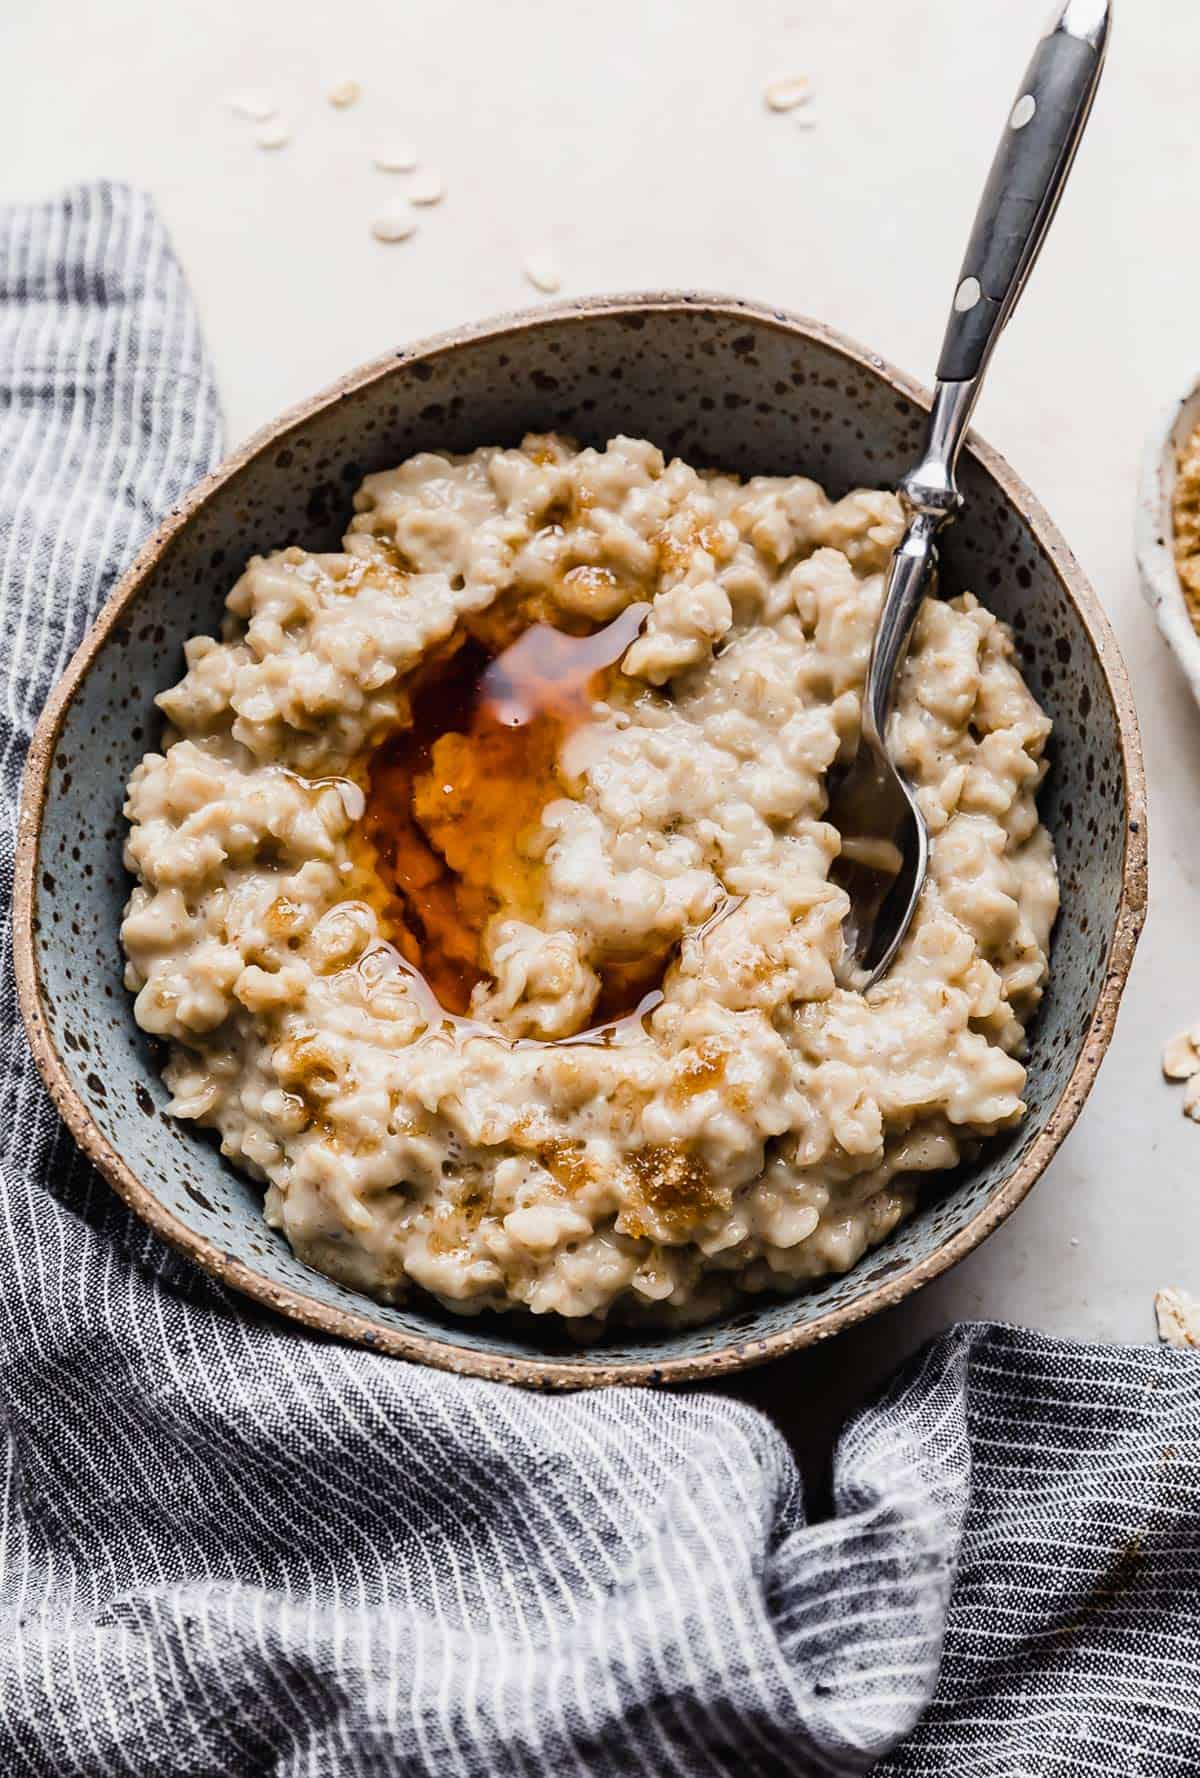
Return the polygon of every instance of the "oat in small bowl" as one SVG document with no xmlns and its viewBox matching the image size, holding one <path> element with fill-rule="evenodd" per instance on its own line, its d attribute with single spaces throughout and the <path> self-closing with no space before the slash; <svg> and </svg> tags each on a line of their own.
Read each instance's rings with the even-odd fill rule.
<svg viewBox="0 0 1200 1778">
<path fill-rule="evenodd" d="M 1144 455 L 1138 506 L 1136 535 L 1138 559 L 1144 593 L 1195 694 L 1200 698 L 1200 381 L 1173 404 L 1148 441 Z"/>
</svg>

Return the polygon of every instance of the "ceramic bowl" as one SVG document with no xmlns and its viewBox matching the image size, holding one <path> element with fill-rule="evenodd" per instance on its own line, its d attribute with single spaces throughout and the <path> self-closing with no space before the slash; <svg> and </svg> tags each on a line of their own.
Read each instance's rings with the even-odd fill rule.
<svg viewBox="0 0 1200 1778">
<path fill-rule="evenodd" d="M 1200 380 L 1166 410 L 1147 442 L 1142 465 L 1136 526 L 1137 551 L 1143 591 L 1198 700 L 1200 696 L 1200 637 L 1177 573 L 1174 559 L 1172 508 L 1179 450 L 1200 424 Z"/>
<path fill-rule="evenodd" d="M 179 677 L 183 640 L 216 627 L 224 595 L 249 554 L 294 541 L 314 550 L 336 547 L 361 477 L 427 447 L 465 451 L 487 442 L 517 442 L 527 429 L 559 428 L 598 444 L 621 431 L 645 436 L 694 462 L 748 473 L 811 473 L 836 494 L 858 484 L 890 485 L 914 458 L 927 396 L 877 357 L 815 323 L 729 299 L 667 294 L 553 306 L 445 335 L 363 368 L 261 432 L 169 515 L 112 596 L 47 706 L 31 750 L 20 822 L 15 952 L 24 1014 L 40 1069 L 74 1136 L 125 1199 L 156 1230 L 220 1279 L 309 1326 L 448 1369 L 544 1387 L 672 1380 L 719 1375 L 821 1339 L 895 1302 L 955 1263 L 1000 1224 L 1040 1175 L 1082 1106 L 1108 1042 L 1145 908 L 1144 785 L 1136 720 L 1113 635 L 1077 565 L 1041 507 L 997 454 L 975 439 L 963 458 L 966 511 L 946 541 L 944 583 L 974 589 L 1014 627 L 1026 674 L 1055 721 L 1053 764 L 1042 807 L 1057 844 L 1063 891 L 1049 990 L 1032 1036 L 1026 1120 L 925 1196 L 917 1213 L 851 1271 L 793 1297 L 756 1299 L 704 1328 L 648 1336 L 619 1330 L 582 1350 L 549 1324 L 454 1318 L 421 1302 L 386 1308 L 307 1269 L 262 1220 L 260 1191 L 222 1162 L 212 1141 L 167 1117 L 154 1048 L 136 1027 L 122 981 L 117 926 L 129 886 L 121 867 L 123 782 L 158 731 L 152 696 Z"/>
</svg>

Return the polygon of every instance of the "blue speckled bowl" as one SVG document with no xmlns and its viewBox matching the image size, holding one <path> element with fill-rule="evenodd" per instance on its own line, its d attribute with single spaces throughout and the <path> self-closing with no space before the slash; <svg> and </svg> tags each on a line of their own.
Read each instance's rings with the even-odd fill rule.
<svg viewBox="0 0 1200 1778">
<path fill-rule="evenodd" d="M 224 1164 L 211 1141 L 166 1117 L 154 1050 L 135 1026 L 122 979 L 117 927 L 128 887 L 121 863 L 123 783 L 157 731 L 153 693 L 179 678 L 183 640 L 216 627 L 224 596 L 248 554 L 293 542 L 317 549 L 337 546 L 360 478 L 420 450 L 518 441 L 525 430 L 559 428 L 598 444 L 620 431 L 643 435 L 697 463 L 749 473 L 811 473 L 836 493 L 858 484 L 891 484 L 913 459 L 926 397 L 905 377 L 825 328 L 788 315 L 720 298 L 668 295 L 559 305 L 450 334 L 364 368 L 260 434 L 171 514 L 116 590 L 49 703 L 32 746 L 23 798 L 15 911 L 17 972 L 31 1044 L 56 1103 L 82 1147 L 147 1223 L 213 1273 L 270 1306 L 318 1328 L 438 1366 L 545 1387 L 710 1377 L 819 1340 L 901 1298 L 969 1252 L 1012 1210 L 1042 1171 L 1079 1111 L 1109 1039 L 1146 905 L 1144 787 L 1137 723 L 1110 627 L 1056 529 L 1004 462 L 976 440 L 963 464 L 967 508 L 945 547 L 945 581 L 974 589 L 1015 627 L 1028 678 L 1055 720 L 1054 763 L 1042 807 L 1059 849 L 1063 894 L 1049 994 L 1033 1031 L 1027 1120 L 926 1198 L 920 1211 L 850 1273 L 789 1299 L 764 1299 L 696 1332 L 612 1337 L 579 1350 L 554 1325 L 446 1317 L 426 1304 L 386 1309 L 306 1268 L 263 1222 L 259 1190 Z"/>
</svg>

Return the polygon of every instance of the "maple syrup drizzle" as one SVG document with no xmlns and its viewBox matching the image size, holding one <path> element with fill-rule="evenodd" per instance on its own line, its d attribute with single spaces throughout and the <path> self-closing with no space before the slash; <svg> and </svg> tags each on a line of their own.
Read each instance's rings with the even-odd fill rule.
<svg viewBox="0 0 1200 1778">
<path fill-rule="evenodd" d="M 377 943 L 361 956 L 355 966 L 371 988 L 394 971 L 404 974 L 431 1028 L 462 1036 L 481 1036 L 517 1051 L 578 1046 L 611 1047 L 618 1043 L 624 1034 L 646 1030 L 649 1017 L 664 1000 L 663 990 L 656 988 L 646 994 L 631 1011 L 595 1024 L 578 1033 L 552 1040 L 508 1037 L 487 1021 L 447 1010 L 435 997 L 426 978 L 387 940 Z"/>
<path fill-rule="evenodd" d="M 424 976 L 390 943 L 382 940 L 364 953 L 355 966 L 371 986 L 395 970 L 405 974 L 431 1026 L 440 1025 L 450 1033 L 484 1036 L 518 1050 L 568 1046 L 614 1046 L 627 1033 L 647 1030 L 649 1017 L 665 998 L 662 990 L 656 987 L 643 996 L 632 1011 L 601 1019 L 580 1033 L 553 1040 L 505 1037 L 485 1021 L 449 1011 L 438 1002 Z M 713 930 L 746 902 L 746 895 L 727 895 L 717 908 L 692 934 L 693 939 L 702 943 Z"/>
<path fill-rule="evenodd" d="M 600 629 L 579 636 L 536 622 L 494 655 L 469 635 L 451 653 L 421 669 L 410 683 L 412 724 L 383 741 L 367 761 L 362 828 L 371 856 L 362 860 L 387 942 L 368 953 L 374 969 L 403 968 L 427 1002 L 431 1019 L 498 1035 L 492 1027 L 467 1017 L 473 989 L 487 977 L 480 961 L 480 938 L 488 918 L 500 907 L 532 915 L 537 911 L 539 865 L 526 846 L 546 804 L 564 792 L 556 768 L 563 744 L 605 694 L 613 670 L 642 627 L 650 606 L 639 602 Z M 658 1002 L 666 956 L 652 956 L 605 968 L 593 1029 L 561 1041 L 611 1041 L 603 1036 L 628 1020 L 641 1021 Z"/>
</svg>

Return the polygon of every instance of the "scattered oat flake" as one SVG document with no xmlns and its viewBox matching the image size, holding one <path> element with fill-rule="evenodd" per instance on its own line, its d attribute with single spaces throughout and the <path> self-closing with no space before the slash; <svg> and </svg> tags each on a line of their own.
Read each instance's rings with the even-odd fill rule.
<svg viewBox="0 0 1200 1778">
<path fill-rule="evenodd" d="M 421 205 L 433 205 L 441 201 L 445 194 L 445 182 L 437 172 L 427 171 L 413 180 L 408 189 L 409 200 L 413 203 Z"/>
<path fill-rule="evenodd" d="M 765 87 L 764 98 L 768 109 L 777 112 L 785 112 L 807 103 L 811 96 L 811 83 L 807 75 L 775 79 Z"/>
<path fill-rule="evenodd" d="M 1180 1289 L 1168 1287 L 1159 1291 L 1154 1299 L 1159 1339 L 1165 1344 L 1181 1350 L 1200 1349 L 1200 1302 Z"/>
<path fill-rule="evenodd" d="M 291 141 L 291 129 L 283 118 L 275 118 L 260 125 L 255 134 L 255 141 L 260 148 L 271 150 L 282 148 Z"/>
<path fill-rule="evenodd" d="M 410 143 L 402 141 L 393 141 L 378 146 L 373 157 L 374 166 L 383 171 L 400 173 L 413 171 L 419 162 L 416 148 Z"/>
<path fill-rule="evenodd" d="M 358 81 L 347 78 L 336 83 L 328 91 L 327 96 L 329 104 L 340 109 L 345 109 L 356 103 L 361 95 L 361 87 Z"/>
<path fill-rule="evenodd" d="M 386 243 L 398 242 L 409 238 L 417 229 L 417 222 L 406 202 L 399 201 L 388 206 L 376 216 L 371 225 L 371 231 L 375 238 Z"/>
<path fill-rule="evenodd" d="M 240 92 L 232 95 L 228 101 L 229 108 L 239 117 L 250 121 L 263 122 L 275 116 L 279 109 L 278 103 L 272 94 L 265 91 L 256 90 Z"/>
<path fill-rule="evenodd" d="M 523 269 L 526 279 L 538 290 L 547 293 L 557 292 L 561 287 L 561 274 L 553 256 L 548 252 L 540 252 L 529 255 L 524 263 Z"/>
<path fill-rule="evenodd" d="M 1163 1075 L 1172 1080 L 1188 1080 L 1200 1070 L 1200 1054 L 1190 1032 L 1184 1031 L 1171 1038 L 1164 1047 L 1162 1058 Z"/>
</svg>

